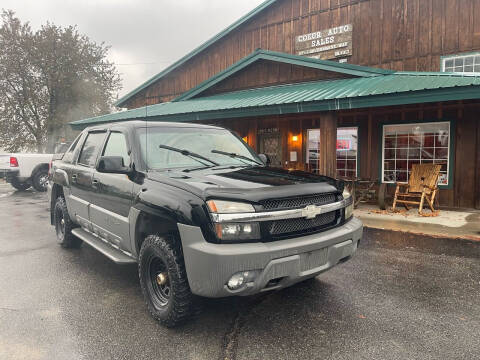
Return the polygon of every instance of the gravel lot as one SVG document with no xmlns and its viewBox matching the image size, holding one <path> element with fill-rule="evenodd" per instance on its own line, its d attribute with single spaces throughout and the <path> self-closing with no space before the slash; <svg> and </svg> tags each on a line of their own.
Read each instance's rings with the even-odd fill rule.
<svg viewBox="0 0 480 360">
<path fill-rule="evenodd" d="M 164 329 L 150 317 L 143 302 L 135 266 L 119 267 L 87 246 L 75 251 L 62 250 L 55 242 L 54 231 L 50 225 L 46 195 L 33 192 L 17 193 L 8 184 L 0 184 L 0 359 L 276 359 L 479 359 L 480 348 L 480 262 L 476 252 L 462 251 L 450 252 L 432 251 L 421 246 L 410 247 L 388 246 L 388 239 L 366 239 L 354 259 L 313 280 L 282 291 L 255 298 L 236 298 L 206 301 L 203 313 L 193 322 L 175 330 Z"/>
</svg>

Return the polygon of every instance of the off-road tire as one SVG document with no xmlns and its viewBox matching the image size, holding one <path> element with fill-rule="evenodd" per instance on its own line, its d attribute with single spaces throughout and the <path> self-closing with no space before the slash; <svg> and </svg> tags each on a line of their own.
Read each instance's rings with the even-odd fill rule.
<svg viewBox="0 0 480 360">
<path fill-rule="evenodd" d="M 39 192 L 46 192 L 47 190 L 48 176 L 48 170 L 46 169 L 40 169 L 33 175 L 32 180 L 32 184 L 35 190 Z"/>
<path fill-rule="evenodd" d="M 57 239 L 58 243 L 64 248 L 78 248 L 82 245 L 83 241 L 80 239 L 74 236 L 71 232 L 76 226 L 71 220 L 69 216 L 67 206 L 64 198 L 61 196 L 56 199 L 54 210 L 54 222 Z"/>
<path fill-rule="evenodd" d="M 183 255 L 179 242 L 172 238 L 163 237 L 155 235 L 151 235 L 146 238 L 141 247 L 138 265 L 141 288 L 148 308 L 153 317 L 166 327 L 174 327 L 184 323 L 194 317 L 199 311 L 199 304 L 198 300 L 191 292 L 188 282 Z M 164 266 L 162 273 L 168 273 L 167 278 L 169 289 L 169 295 L 167 300 L 160 298 L 164 295 L 158 295 L 161 286 L 155 283 L 156 276 L 155 272 L 159 269 L 152 268 L 154 262 Z"/>
<path fill-rule="evenodd" d="M 28 182 L 20 182 L 17 177 L 13 177 L 10 182 L 13 187 L 19 191 L 25 191 L 31 187 L 31 184 Z"/>
</svg>

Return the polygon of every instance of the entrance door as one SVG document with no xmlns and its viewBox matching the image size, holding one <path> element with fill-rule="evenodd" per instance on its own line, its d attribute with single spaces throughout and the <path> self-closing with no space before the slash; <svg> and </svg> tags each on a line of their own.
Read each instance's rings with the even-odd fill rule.
<svg viewBox="0 0 480 360">
<path fill-rule="evenodd" d="M 282 144 L 281 137 L 279 133 L 273 134 L 263 134 L 259 135 L 259 147 L 260 153 L 267 155 L 270 158 L 271 162 L 270 166 L 275 167 L 282 167 Z"/>
</svg>

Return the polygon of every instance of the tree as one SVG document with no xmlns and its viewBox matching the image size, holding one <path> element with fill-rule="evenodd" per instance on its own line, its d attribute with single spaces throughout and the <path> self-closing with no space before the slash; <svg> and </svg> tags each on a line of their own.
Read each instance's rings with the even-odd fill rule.
<svg viewBox="0 0 480 360">
<path fill-rule="evenodd" d="M 35 32 L 31 28 L 28 23 L 22 23 L 12 11 L 3 11 L 1 16 L 0 43 L 0 146 L 8 151 L 31 150 L 52 152 L 56 141 L 63 135 L 66 123 L 88 117 L 101 115 L 112 111 L 114 101 L 121 86 L 121 79 L 113 63 L 106 60 L 109 49 L 104 43 L 97 44 L 84 35 L 80 34 L 74 25 L 64 28 L 48 23 Z"/>
</svg>

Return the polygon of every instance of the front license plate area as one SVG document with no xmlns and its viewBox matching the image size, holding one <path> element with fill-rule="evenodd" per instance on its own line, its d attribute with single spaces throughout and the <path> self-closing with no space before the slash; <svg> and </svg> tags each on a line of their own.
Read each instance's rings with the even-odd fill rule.
<svg viewBox="0 0 480 360">
<path fill-rule="evenodd" d="M 301 272 L 307 271 L 324 265 L 327 261 L 328 248 L 321 249 L 301 254 L 300 269 Z"/>
</svg>

